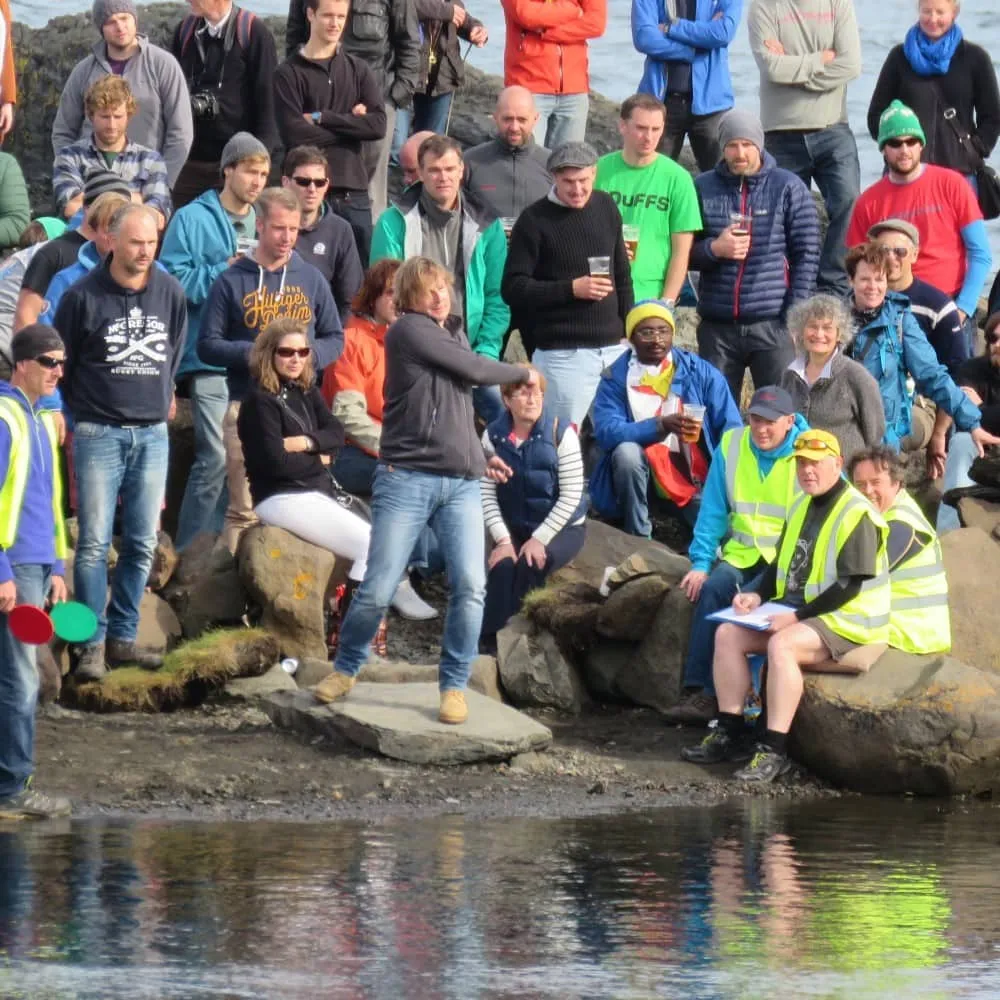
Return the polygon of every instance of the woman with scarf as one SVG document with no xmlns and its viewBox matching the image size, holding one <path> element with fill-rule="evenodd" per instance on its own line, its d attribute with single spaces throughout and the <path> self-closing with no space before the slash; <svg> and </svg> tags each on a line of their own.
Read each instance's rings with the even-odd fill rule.
<svg viewBox="0 0 1000 1000">
<path fill-rule="evenodd" d="M 878 137 L 880 115 L 895 98 L 915 111 L 927 137 L 921 161 L 954 169 L 967 176 L 974 175 L 981 160 L 989 157 L 1000 134 L 1000 91 L 990 55 L 985 49 L 965 40 L 957 19 L 960 7 L 960 0 L 919 0 L 917 23 L 909 29 L 903 43 L 891 49 L 881 70 L 868 110 L 868 129 L 874 139 Z M 970 137 L 968 144 L 959 139 L 959 132 Z M 950 122 L 944 114 L 954 109 L 954 118 Z"/>
</svg>

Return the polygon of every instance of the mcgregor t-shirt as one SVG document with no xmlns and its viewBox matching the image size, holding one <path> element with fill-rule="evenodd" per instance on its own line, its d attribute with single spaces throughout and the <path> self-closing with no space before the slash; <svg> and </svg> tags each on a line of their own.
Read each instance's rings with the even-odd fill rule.
<svg viewBox="0 0 1000 1000">
<path fill-rule="evenodd" d="M 618 206 L 624 224 L 638 225 L 640 231 L 636 256 L 631 266 L 633 288 L 636 301 L 648 298 L 660 298 L 672 253 L 671 234 L 681 232 L 699 232 L 703 225 L 693 179 L 687 170 L 662 154 L 646 167 L 629 166 L 620 151 L 602 156 L 598 162 L 595 187 L 608 193 Z"/>
</svg>

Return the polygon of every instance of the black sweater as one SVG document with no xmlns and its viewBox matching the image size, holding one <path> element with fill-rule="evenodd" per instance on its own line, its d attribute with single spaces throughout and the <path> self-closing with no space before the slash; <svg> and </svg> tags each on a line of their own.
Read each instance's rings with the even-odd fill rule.
<svg viewBox="0 0 1000 1000">
<path fill-rule="evenodd" d="M 503 298 L 512 310 L 512 323 L 535 348 L 551 349 L 593 348 L 615 344 L 624 336 L 624 319 L 634 303 L 629 263 L 623 239 L 621 215 L 609 194 L 595 190 L 582 210 L 566 207 L 547 196 L 524 209 L 513 229 L 501 288 Z M 611 256 L 611 274 L 617 289 L 601 301 L 574 298 L 572 286 L 575 279 L 589 274 L 588 257 Z"/>
<path fill-rule="evenodd" d="M 955 380 L 958 386 L 973 388 L 982 400 L 981 412 L 983 428 L 992 434 L 1000 433 L 1000 370 L 992 364 L 989 356 L 980 356 L 965 361 L 958 370 Z"/>
<path fill-rule="evenodd" d="M 241 404 L 237 422 L 252 499 L 256 506 L 272 495 L 316 491 L 332 496 L 330 475 L 320 456 L 325 453 L 331 455 L 344 444 L 344 428 L 328 409 L 318 388 L 304 391 L 297 384 L 287 383 L 278 396 L 254 384 Z M 316 448 L 310 452 L 285 452 L 284 438 L 304 434 L 313 439 Z"/>
<path fill-rule="evenodd" d="M 362 141 L 383 139 L 386 132 L 386 117 L 383 98 L 373 73 L 365 64 L 339 47 L 329 62 L 315 62 L 296 52 L 278 68 L 274 81 L 276 118 L 282 139 L 287 149 L 302 145 L 314 145 L 323 150 L 328 161 L 332 187 L 365 192 L 368 187 L 368 174 L 361 155 Z M 302 116 L 321 111 L 320 124 L 314 124 Z M 366 114 L 357 116 L 350 112 L 359 102 L 367 108 Z"/>
<path fill-rule="evenodd" d="M 983 48 L 963 40 L 951 59 L 948 72 L 942 76 L 924 77 L 914 72 L 905 56 L 902 45 L 895 46 L 886 58 L 873 92 L 868 112 L 868 128 L 872 137 L 877 139 L 880 116 L 893 99 L 899 99 L 916 112 L 928 140 L 922 156 L 922 161 L 954 169 L 965 174 L 973 173 L 979 166 L 964 150 L 953 128 L 943 117 L 944 110 L 954 106 L 959 120 L 982 146 L 981 152 L 988 156 L 1000 136 L 1000 92 L 990 56 Z"/>
</svg>

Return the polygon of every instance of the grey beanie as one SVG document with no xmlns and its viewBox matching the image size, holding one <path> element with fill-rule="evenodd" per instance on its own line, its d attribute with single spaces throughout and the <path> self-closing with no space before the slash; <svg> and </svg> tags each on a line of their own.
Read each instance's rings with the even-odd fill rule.
<svg viewBox="0 0 1000 1000">
<path fill-rule="evenodd" d="M 719 126 L 719 145 L 723 148 L 729 143 L 735 140 L 742 139 L 750 142 L 763 152 L 764 146 L 764 131 L 759 118 L 750 112 L 736 109 L 732 109 L 723 116 Z"/>
<path fill-rule="evenodd" d="M 224 170 L 228 166 L 253 156 L 264 156 L 270 159 L 270 152 L 262 142 L 249 132 L 242 131 L 234 134 L 228 141 L 224 147 L 221 155 L 220 170 Z"/>
<path fill-rule="evenodd" d="M 92 9 L 92 18 L 96 27 L 101 31 L 104 25 L 112 16 L 122 13 L 131 14 L 137 23 L 138 20 L 136 3 L 132 0 L 95 0 Z"/>
<path fill-rule="evenodd" d="M 119 193 L 127 197 L 131 197 L 131 188 L 127 181 L 110 170 L 96 168 L 89 171 L 84 179 L 83 200 L 84 209 L 89 208 L 100 195 L 110 192 Z"/>
<path fill-rule="evenodd" d="M 41 323 L 35 323 L 24 327 L 14 335 L 10 343 L 12 359 L 14 364 L 26 360 L 31 360 L 46 352 L 54 350 L 64 350 L 64 344 L 57 330 L 52 326 Z"/>
</svg>

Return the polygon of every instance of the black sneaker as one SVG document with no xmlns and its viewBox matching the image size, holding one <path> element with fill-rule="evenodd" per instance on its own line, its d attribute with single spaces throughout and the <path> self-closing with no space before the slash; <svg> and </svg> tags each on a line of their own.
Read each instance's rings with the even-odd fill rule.
<svg viewBox="0 0 1000 1000">
<path fill-rule="evenodd" d="M 163 665 L 163 657 L 162 653 L 138 647 L 134 641 L 111 638 L 107 638 L 105 654 L 107 665 L 112 668 L 127 666 L 135 666 L 148 670 L 157 670 Z"/>
<path fill-rule="evenodd" d="M 792 760 L 785 754 L 779 753 L 766 744 L 759 743 L 755 746 L 753 755 L 749 762 L 746 766 L 735 772 L 734 779 L 745 783 L 764 784 L 773 782 L 790 771 L 793 767 Z"/>
<path fill-rule="evenodd" d="M 71 812 L 71 805 L 68 799 L 46 795 L 34 789 L 29 781 L 28 785 L 15 795 L 5 799 L 0 799 L 0 819 L 21 819 L 26 818 L 47 819 L 70 816 Z"/>
<path fill-rule="evenodd" d="M 689 762 L 703 764 L 714 764 L 733 760 L 733 753 L 737 750 L 738 742 L 732 738 L 726 730 L 718 726 L 710 729 L 708 733 L 698 745 L 682 748 L 681 753 L 682 759 Z"/>
<path fill-rule="evenodd" d="M 75 679 L 82 683 L 101 680 L 108 672 L 105 660 L 105 647 L 103 643 L 98 643 L 84 646 L 79 651 L 73 673 Z"/>
</svg>

